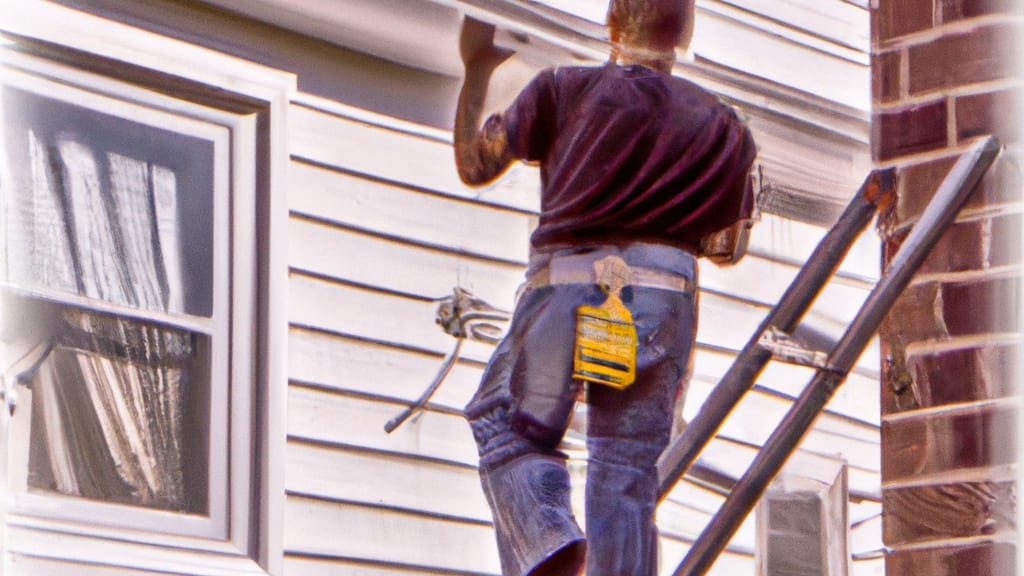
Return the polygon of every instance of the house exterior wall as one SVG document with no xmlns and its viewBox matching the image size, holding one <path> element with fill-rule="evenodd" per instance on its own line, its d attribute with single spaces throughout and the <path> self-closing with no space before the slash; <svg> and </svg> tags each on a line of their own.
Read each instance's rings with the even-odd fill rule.
<svg viewBox="0 0 1024 576">
<path fill-rule="evenodd" d="M 1007 147 L 890 314 L 883 327 L 882 446 L 884 540 L 889 549 L 886 574 L 934 576 L 1015 574 L 1018 565 L 1013 497 L 1019 446 L 1017 442 L 1021 344 L 1020 301 L 1021 275 L 1021 78 L 1016 41 L 1022 31 L 1019 1 L 882 0 L 873 14 L 874 156 L 879 163 L 899 166 L 899 200 L 884 220 L 885 260 L 890 260 L 942 178 L 973 137 L 992 132 Z"/>
</svg>

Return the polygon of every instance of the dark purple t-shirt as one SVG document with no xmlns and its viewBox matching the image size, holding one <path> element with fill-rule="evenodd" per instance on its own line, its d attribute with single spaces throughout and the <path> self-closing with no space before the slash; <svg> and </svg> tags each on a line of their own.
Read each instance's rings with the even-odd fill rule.
<svg viewBox="0 0 1024 576">
<path fill-rule="evenodd" d="M 753 199 L 749 171 L 757 151 L 750 133 L 731 108 L 715 96 L 690 81 L 658 73 L 645 67 L 608 65 L 601 67 L 572 67 L 544 70 L 532 81 L 502 115 L 512 153 L 521 160 L 540 162 L 542 185 L 542 217 L 531 239 L 534 248 L 542 251 L 566 246 L 643 241 L 667 243 L 694 251 L 703 236 L 727 227 L 751 214 Z"/>
</svg>

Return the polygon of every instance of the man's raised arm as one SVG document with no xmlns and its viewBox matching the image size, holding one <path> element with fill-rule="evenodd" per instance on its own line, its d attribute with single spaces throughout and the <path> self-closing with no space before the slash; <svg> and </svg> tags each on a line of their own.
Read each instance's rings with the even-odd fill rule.
<svg viewBox="0 0 1024 576">
<path fill-rule="evenodd" d="M 464 21 L 460 39 L 460 52 L 465 68 L 465 78 L 459 98 L 455 121 L 454 140 L 456 163 L 460 177 L 468 185 L 482 185 L 496 178 L 511 164 L 513 157 L 509 149 L 504 127 L 499 115 L 491 116 L 481 129 L 480 122 L 491 76 L 494 70 L 513 54 L 509 51 L 495 46 L 493 42 L 495 27 L 468 17 Z"/>
</svg>

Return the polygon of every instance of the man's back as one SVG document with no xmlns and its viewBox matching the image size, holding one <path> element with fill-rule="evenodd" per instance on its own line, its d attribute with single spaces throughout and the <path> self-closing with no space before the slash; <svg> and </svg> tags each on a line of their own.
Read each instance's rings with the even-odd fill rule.
<svg viewBox="0 0 1024 576">
<path fill-rule="evenodd" d="M 756 151 L 748 130 L 729 107 L 694 83 L 642 67 L 609 65 L 601 67 L 571 67 L 544 71 L 535 78 L 503 116 L 512 153 L 523 160 L 539 161 L 542 173 L 542 212 L 540 224 L 532 239 L 535 248 L 543 250 L 571 245 L 645 240 L 676 245 L 693 251 L 702 237 L 748 216 L 752 207 L 747 172 Z"/>
</svg>

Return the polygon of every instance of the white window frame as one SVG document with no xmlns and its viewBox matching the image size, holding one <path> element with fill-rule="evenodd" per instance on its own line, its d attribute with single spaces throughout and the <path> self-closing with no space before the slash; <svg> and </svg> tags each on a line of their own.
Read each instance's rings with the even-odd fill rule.
<svg viewBox="0 0 1024 576">
<path fill-rule="evenodd" d="M 285 116 L 295 85 L 295 76 L 47 2 L 32 0 L 6 15 L 0 23 L 4 67 L 16 71 L 5 73 L 4 83 L 49 97 L 69 96 L 107 113 L 123 103 L 123 117 L 156 125 L 169 120 L 185 131 L 214 142 L 215 154 L 229 157 L 215 160 L 217 185 L 214 232 L 214 318 L 200 332 L 223 330 L 231 341 L 213 345 L 210 390 L 212 422 L 208 516 L 200 516 L 24 491 L 27 466 L 24 424 L 28 406 L 16 406 L 14 417 L 1 416 L 0 440 L 9 452 L 0 465 L 0 478 L 13 477 L 14 484 L 4 481 L 0 528 L 1 572 L 17 573 L 17 558 L 63 561 L 75 573 L 74 563 L 188 574 L 278 574 L 282 571 L 285 444 L 287 313 L 285 309 L 287 278 L 287 209 L 284 194 L 288 161 Z M 109 304 L 107 311 L 131 316 L 128 308 Z M 74 297 L 42 294 L 70 303 Z M 139 312 L 135 317 L 154 318 L 160 315 Z M 105 309 L 90 300 L 87 308 Z"/>
</svg>

